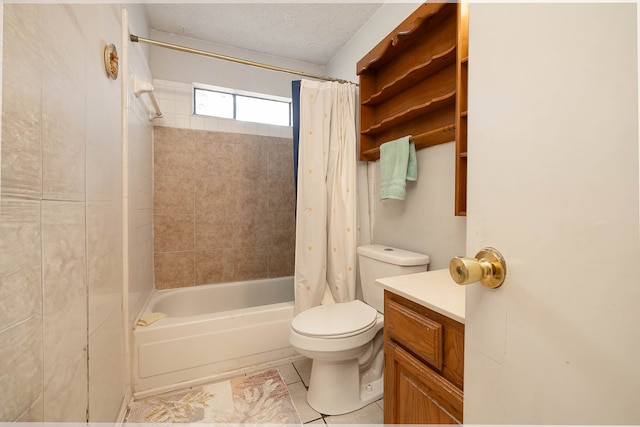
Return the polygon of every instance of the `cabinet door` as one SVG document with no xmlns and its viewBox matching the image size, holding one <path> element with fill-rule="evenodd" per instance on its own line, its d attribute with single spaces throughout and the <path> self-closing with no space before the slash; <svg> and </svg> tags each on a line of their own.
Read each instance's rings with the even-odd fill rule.
<svg viewBox="0 0 640 427">
<path fill-rule="evenodd" d="M 462 422 L 463 392 L 392 341 L 385 341 L 385 354 L 386 364 L 385 368 L 384 417 L 385 424 L 454 424 Z"/>
</svg>

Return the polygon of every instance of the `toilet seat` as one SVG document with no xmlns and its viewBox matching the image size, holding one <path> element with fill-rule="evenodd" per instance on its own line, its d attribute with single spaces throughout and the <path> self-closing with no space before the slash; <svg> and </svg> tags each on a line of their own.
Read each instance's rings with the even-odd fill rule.
<svg viewBox="0 0 640 427">
<path fill-rule="evenodd" d="M 303 312 L 294 317 L 292 321 L 292 329 L 299 334 L 307 337 L 326 338 L 342 338 L 357 335 L 371 328 L 375 325 L 377 316 L 377 311 L 372 307 L 359 300 L 355 300 L 347 303 L 339 303 L 314 307 Z"/>
</svg>

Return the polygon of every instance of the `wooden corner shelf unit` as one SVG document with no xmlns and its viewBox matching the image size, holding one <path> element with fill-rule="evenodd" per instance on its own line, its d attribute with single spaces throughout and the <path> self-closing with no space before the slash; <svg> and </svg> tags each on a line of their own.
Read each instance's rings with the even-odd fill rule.
<svg viewBox="0 0 640 427">
<path fill-rule="evenodd" d="M 456 140 L 456 215 L 466 215 L 466 176 L 467 116 L 466 107 L 468 47 L 467 3 L 437 3 L 427 2 L 422 5 L 357 63 L 357 71 L 360 81 L 360 132 L 359 159 L 365 161 L 379 160 L 381 144 L 410 134 L 417 150 Z"/>
</svg>

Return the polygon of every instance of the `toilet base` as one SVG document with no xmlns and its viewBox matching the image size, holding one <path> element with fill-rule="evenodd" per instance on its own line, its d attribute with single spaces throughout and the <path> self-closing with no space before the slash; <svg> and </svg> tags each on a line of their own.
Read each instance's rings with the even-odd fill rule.
<svg viewBox="0 0 640 427">
<path fill-rule="evenodd" d="M 371 369 L 361 373 L 358 359 L 336 362 L 330 362 L 314 359 L 312 366 L 310 382 L 307 394 L 307 401 L 312 408 L 323 415 L 339 415 L 357 410 L 383 397 L 383 377 L 381 372 L 371 376 Z"/>
</svg>

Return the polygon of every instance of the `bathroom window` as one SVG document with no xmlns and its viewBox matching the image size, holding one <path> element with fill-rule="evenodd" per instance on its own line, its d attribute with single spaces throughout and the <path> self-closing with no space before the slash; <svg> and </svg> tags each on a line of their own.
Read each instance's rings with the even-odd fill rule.
<svg viewBox="0 0 640 427">
<path fill-rule="evenodd" d="M 233 119 L 237 120 L 284 126 L 291 126 L 291 101 L 284 98 L 271 97 L 267 95 L 241 93 L 223 89 L 194 86 L 194 114 Z"/>
</svg>

